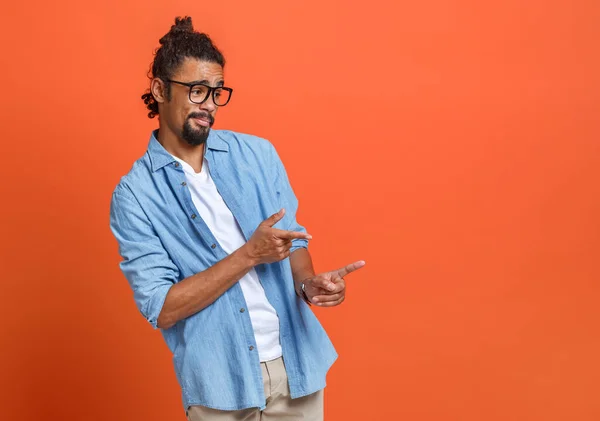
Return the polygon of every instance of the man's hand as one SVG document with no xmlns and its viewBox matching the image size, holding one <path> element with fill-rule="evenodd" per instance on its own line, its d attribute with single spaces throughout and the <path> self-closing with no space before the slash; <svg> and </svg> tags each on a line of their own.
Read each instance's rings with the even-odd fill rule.
<svg viewBox="0 0 600 421">
<path fill-rule="evenodd" d="M 350 273 L 355 271 L 361 268 L 365 265 L 365 261 L 357 261 L 340 269 L 316 275 L 303 281 L 305 288 L 306 295 L 311 303 L 324 307 L 329 307 L 336 306 L 342 303 L 345 299 L 346 287 L 344 277 Z"/>
<path fill-rule="evenodd" d="M 279 261 L 289 257 L 293 239 L 304 239 L 308 240 L 313 239 L 311 235 L 294 231 L 281 230 L 272 227 L 285 216 L 285 209 L 281 209 L 280 211 L 274 214 L 260 224 L 248 242 L 243 246 L 248 257 L 253 261 L 254 265 L 265 263 L 271 263 Z"/>
</svg>

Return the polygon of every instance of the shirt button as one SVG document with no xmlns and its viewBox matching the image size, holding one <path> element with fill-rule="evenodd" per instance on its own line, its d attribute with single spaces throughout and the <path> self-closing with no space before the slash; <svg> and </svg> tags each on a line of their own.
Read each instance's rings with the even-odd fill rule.
<svg viewBox="0 0 600 421">
<path fill-rule="evenodd" d="M 179 162 L 175 162 L 174 165 L 175 167 L 179 167 L 180 163 L 179 165 Z"/>
<path fill-rule="evenodd" d="M 249 350 L 251 351 L 255 349 L 254 348 L 253 346 L 249 346 Z"/>
<path fill-rule="evenodd" d="M 196 217 L 196 214 L 192 214 L 191 217 L 193 219 L 197 218 Z"/>
<path fill-rule="evenodd" d="M 212 244 L 211 247 L 213 249 L 217 248 L 216 247 L 216 244 Z"/>
<path fill-rule="evenodd" d="M 183 186 L 186 186 L 187 183 L 184 181 L 180 184 Z"/>
<path fill-rule="evenodd" d="M 244 313 L 245 311 L 244 307 L 243 309 L 242 307 L 240 310 L 241 313 Z"/>
</svg>

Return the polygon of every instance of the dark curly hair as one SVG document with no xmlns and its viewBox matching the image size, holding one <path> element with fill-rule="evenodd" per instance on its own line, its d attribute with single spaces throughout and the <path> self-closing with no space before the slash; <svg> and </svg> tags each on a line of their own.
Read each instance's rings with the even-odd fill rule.
<svg viewBox="0 0 600 421">
<path fill-rule="evenodd" d="M 184 17 L 177 17 L 169 32 L 162 37 L 159 41 L 161 45 L 155 52 L 155 57 L 148 75 L 149 79 L 160 78 L 165 84 L 165 97 L 170 100 L 170 86 L 167 80 L 171 78 L 185 58 L 194 58 L 205 61 L 216 63 L 224 67 L 225 60 L 222 54 L 214 44 L 208 35 L 194 30 L 191 17 L 186 16 Z M 148 117 L 153 118 L 159 114 L 158 105 L 149 88 L 141 97 L 149 110 Z"/>
</svg>

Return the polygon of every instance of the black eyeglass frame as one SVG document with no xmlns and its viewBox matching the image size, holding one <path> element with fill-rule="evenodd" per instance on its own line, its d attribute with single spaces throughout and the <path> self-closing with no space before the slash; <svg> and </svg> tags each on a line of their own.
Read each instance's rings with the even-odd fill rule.
<svg viewBox="0 0 600 421">
<path fill-rule="evenodd" d="M 212 87 L 206 84 L 200 83 L 184 82 L 168 79 L 165 80 L 168 82 L 173 83 L 189 87 L 188 95 L 190 102 L 197 104 L 203 104 L 212 94 L 212 97 L 214 104 L 220 107 L 227 105 L 231 99 L 233 91 L 234 89 L 222 86 Z M 203 100 L 199 102 L 192 100 L 191 93 L 192 89 L 196 86 L 202 86 L 208 89 L 207 93 Z M 229 92 L 229 96 L 225 104 L 219 105 L 216 100 L 215 96 L 214 96 L 217 89 L 225 90 Z"/>
</svg>

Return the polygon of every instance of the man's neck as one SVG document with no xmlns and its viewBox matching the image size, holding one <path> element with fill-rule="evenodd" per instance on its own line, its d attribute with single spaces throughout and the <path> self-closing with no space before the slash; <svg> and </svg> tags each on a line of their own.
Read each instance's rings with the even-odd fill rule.
<svg viewBox="0 0 600 421">
<path fill-rule="evenodd" d="M 159 129 L 157 139 L 167 152 L 189 164 L 197 173 L 201 172 L 203 161 L 206 142 L 197 146 L 192 146 L 169 131 L 164 129 Z"/>
</svg>

